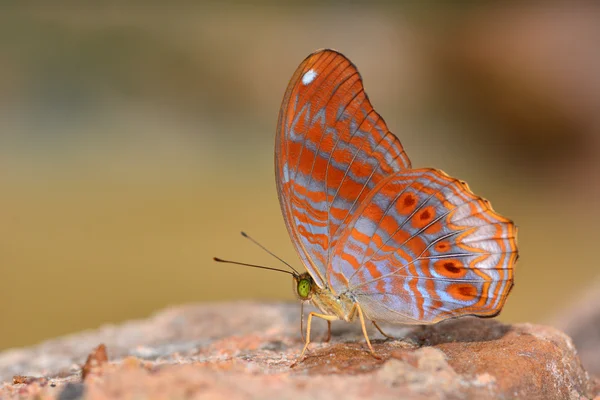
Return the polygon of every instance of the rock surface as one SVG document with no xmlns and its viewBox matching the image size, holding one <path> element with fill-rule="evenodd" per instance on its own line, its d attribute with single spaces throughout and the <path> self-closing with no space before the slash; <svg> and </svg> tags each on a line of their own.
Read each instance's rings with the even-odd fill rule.
<svg viewBox="0 0 600 400">
<path fill-rule="evenodd" d="M 295 304 L 265 304 L 244 302 L 196 305 L 167 309 L 146 320 L 136 321 L 55 339 L 30 348 L 10 350 L 0 354 L 0 398 L 16 396 L 67 399 L 107 399 L 116 397 L 143 398 L 280 399 L 395 398 L 418 399 L 469 398 L 586 399 L 598 394 L 598 387 L 582 366 L 570 337 L 552 328 L 527 324 L 507 325 L 488 319 L 465 318 L 423 328 L 383 327 L 389 333 L 403 340 L 385 340 L 370 326 L 369 333 L 381 360 L 374 359 L 368 352 L 358 324 L 334 322 L 331 343 L 323 343 L 318 340 L 326 334 L 326 324 L 318 319 L 313 325 L 313 342 L 305 359 L 291 369 L 303 345 L 299 331 L 299 306 Z M 106 345 L 109 361 L 91 366 L 83 383 L 81 377 L 82 363 L 101 343 Z"/>
<path fill-rule="evenodd" d="M 600 377 L 600 279 L 591 285 L 587 291 L 584 291 L 580 298 L 568 307 L 552 324 L 563 330 L 571 336 L 577 348 L 581 353 L 581 359 L 584 366 L 589 372 Z"/>
</svg>

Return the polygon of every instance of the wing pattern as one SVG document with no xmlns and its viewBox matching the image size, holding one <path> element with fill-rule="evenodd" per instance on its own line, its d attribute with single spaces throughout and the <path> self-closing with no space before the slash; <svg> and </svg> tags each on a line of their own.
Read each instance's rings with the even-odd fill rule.
<svg viewBox="0 0 600 400">
<path fill-rule="evenodd" d="M 390 132 L 380 115 L 375 112 L 364 90 L 361 77 L 356 68 L 346 57 L 332 50 L 321 50 L 307 57 L 295 72 L 286 91 L 279 116 L 275 149 L 275 170 L 279 200 L 286 225 L 297 251 L 317 285 L 339 295 L 343 294 L 358 303 L 369 319 L 400 323 L 433 323 L 448 318 L 466 315 L 493 316 L 501 310 L 513 284 L 513 267 L 518 257 L 515 224 L 495 212 L 488 201 L 473 194 L 465 183 L 434 169 L 411 169 L 411 164 L 399 140 Z"/>
<path fill-rule="evenodd" d="M 431 323 L 451 317 L 472 314 L 481 316 L 498 314 L 512 286 L 513 276 L 513 265 L 517 258 L 516 231 L 513 223 L 494 212 L 488 201 L 474 195 L 465 183 L 432 169 L 418 169 L 399 172 L 388 177 L 370 193 L 347 226 L 334 251 L 328 275 L 332 290 L 352 296 L 358 301 L 371 319 L 402 323 Z"/>
<path fill-rule="evenodd" d="M 410 167 L 410 162 L 400 142 L 388 129 L 384 121 L 374 110 L 364 90 L 361 77 L 354 65 L 341 54 L 329 49 L 312 54 L 299 67 L 293 76 L 284 97 L 279 118 L 275 151 L 276 177 L 281 208 L 290 235 L 302 260 L 319 286 L 323 287 L 331 248 L 335 246 L 342 226 L 347 223 L 351 214 L 374 187 L 385 177 L 393 173 Z"/>
</svg>

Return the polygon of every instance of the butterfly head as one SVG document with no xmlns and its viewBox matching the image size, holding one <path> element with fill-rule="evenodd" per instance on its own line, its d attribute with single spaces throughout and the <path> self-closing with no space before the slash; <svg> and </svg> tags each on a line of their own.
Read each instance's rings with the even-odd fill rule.
<svg viewBox="0 0 600 400">
<path fill-rule="evenodd" d="M 307 301 L 311 299 L 313 292 L 314 286 L 314 282 L 312 278 L 309 274 L 305 272 L 299 275 L 293 275 L 294 283 L 294 290 L 296 295 L 299 300 L 303 301 Z"/>
</svg>

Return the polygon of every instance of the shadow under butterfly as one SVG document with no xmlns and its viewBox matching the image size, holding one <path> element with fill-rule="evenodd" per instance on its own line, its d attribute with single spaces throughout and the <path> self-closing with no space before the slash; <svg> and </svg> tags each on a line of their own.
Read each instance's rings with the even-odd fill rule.
<svg viewBox="0 0 600 400">
<path fill-rule="evenodd" d="M 304 348 L 298 360 L 302 360 L 309 346 L 312 317 L 327 320 L 330 337 L 331 321 L 340 319 L 350 322 L 358 318 L 371 355 L 376 356 L 367 334 L 365 319 L 370 320 L 381 333 L 387 337 L 376 322 L 426 325 L 461 316 L 494 317 L 500 312 L 513 285 L 513 269 L 518 257 L 515 224 L 495 212 L 488 201 L 473 194 L 466 183 L 435 169 L 414 169 L 398 138 L 389 131 L 383 119 L 373 108 L 364 90 L 362 79 L 356 67 L 341 52 L 325 49 L 309 55 L 296 70 L 286 90 L 279 115 L 275 147 L 275 171 L 279 201 L 289 234 L 307 272 L 300 273 L 286 263 L 293 271 L 278 270 L 293 275 L 296 296 L 303 302 L 312 302 L 321 312 L 312 312 L 308 315 Z M 268 269 L 276 268 L 239 264 Z"/>
</svg>

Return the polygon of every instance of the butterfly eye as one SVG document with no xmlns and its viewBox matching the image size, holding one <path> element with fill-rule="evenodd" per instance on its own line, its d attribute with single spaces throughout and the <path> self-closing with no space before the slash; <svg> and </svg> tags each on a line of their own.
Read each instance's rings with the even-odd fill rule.
<svg viewBox="0 0 600 400">
<path fill-rule="evenodd" d="M 297 292 L 299 297 L 303 299 L 307 299 L 309 297 L 311 290 L 311 282 L 307 279 L 302 279 L 298 281 L 297 288 Z"/>
</svg>

